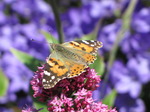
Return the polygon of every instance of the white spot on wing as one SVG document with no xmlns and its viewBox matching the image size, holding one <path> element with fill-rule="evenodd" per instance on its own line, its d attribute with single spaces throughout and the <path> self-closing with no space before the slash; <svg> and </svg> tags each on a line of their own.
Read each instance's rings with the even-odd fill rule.
<svg viewBox="0 0 150 112">
<path fill-rule="evenodd" d="M 84 40 L 81 41 L 85 43 L 85 44 L 89 44 L 90 43 Z"/>
<path fill-rule="evenodd" d="M 89 46 L 93 46 L 92 47 L 96 45 L 92 44 Z"/>
<path fill-rule="evenodd" d="M 48 76 L 50 76 L 50 72 L 44 71 L 44 74 Z"/>
<path fill-rule="evenodd" d="M 42 82 L 46 82 L 46 79 L 43 79 Z"/>
<path fill-rule="evenodd" d="M 52 76 L 51 79 L 55 79 L 55 76 Z"/>
</svg>

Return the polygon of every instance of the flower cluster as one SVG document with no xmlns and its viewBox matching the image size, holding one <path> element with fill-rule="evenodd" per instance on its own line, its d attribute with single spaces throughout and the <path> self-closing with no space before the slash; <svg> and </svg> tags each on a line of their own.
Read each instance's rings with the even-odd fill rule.
<svg viewBox="0 0 150 112">
<path fill-rule="evenodd" d="M 48 89 L 44 89 L 42 84 L 43 70 L 44 72 L 43 67 L 39 67 L 38 70 L 31 81 L 32 88 L 34 91 L 34 95 L 33 95 L 36 99 L 36 97 L 40 97 L 39 101 L 44 101 L 50 98 L 53 98 L 55 95 L 60 96 L 61 93 L 66 94 L 64 95 L 69 96 L 76 91 L 83 88 L 89 90 L 94 90 L 96 89 L 98 85 L 97 85 L 100 81 L 100 80 L 99 76 L 97 76 L 94 69 L 89 69 L 89 68 L 83 73 L 79 76 L 77 77 L 67 79 L 69 78 L 67 78 L 60 81 L 55 85 L 56 86 L 52 88 L 47 90 Z"/>
<path fill-rule="evenodd" d="M 86 71 L 79 76 L 72 78 L 67 78 L 60 81 L 52 88 L 48 89 L 44 89 L 42 85 L 43 69 L 43 67 L 39 67 L 38 70 L 31 81 L 32 88 L 34 91 L 34 95 L 33 95 L 35 98 L 39 98 L 39 101 L 45 102 L 45 101 L 49 103 L 47 103 L 48 109 L 48 111 L 66 112 L 78 112 L 78 111 L 82 112 L 91 111 L 95 112 L 98 111 L 98 112 L 105 111 L 116 112 L 116 110 L 114 109 L 108 109 L 108 107 L 100 102 L 96 103 L 94 101 L 92 98 L 92 91 L 96 89 L 98 86 L 99 81 L 100 83 L 100 78 L 96 73 L 94 69 L 87 68 Z"/>
<path fill-rule="evenodd" d="M 108 106 L 104 104 L 100 103 L 102 102 L 95 103 L 93 99 L 92 98 L 92 93 L 91 91 L 87 91 L 87 90 L 83 88 L 83 89 L 80 90 L 75 93 L 74 92 L 74 97 L 72 98 L 67 98 L 65 95 L 61 94 L 60 98 L 56 96 L 51 100 L 48 103 L 48 110 L 51 112 L 51 111 L 64 112 L 85 112 L 89 111 L 94 112 L 103 112 L 107 111 L 112 112 L 117 112 L 116 109 L 108 109 Z"/>
</svg>

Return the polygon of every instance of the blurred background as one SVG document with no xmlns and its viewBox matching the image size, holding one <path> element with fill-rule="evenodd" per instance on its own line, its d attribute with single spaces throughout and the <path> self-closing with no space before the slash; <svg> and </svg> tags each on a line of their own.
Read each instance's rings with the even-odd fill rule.
<svg viewBox="0 0 150 112">
<path fill-rule="evenodd" d="M 30 81 L 34 74 L 37 68 L 37 60 L 45 62 L 46 57 L 50 54 L 49 45 L 46 43 L 54 41 L 53 37 L 60 42 L 65 42 L 77 39 L 83 39 L 88 40 L 92 39 L 102 41 L 104 46 L 99 50 L 99 54 L 98 60 L 95 65 L 92 65 L 101 77 L 102 80 L 98 89 L 93 92 L 93 98 L 97 101 L 103 101 L 109 106 L 116 107 L 119 112 L 150 112 L 150 0 L 1 0 L 0 3 L 0 112 L 20 112 L 25 107 L 34 105 L 32 94 L 30 94 Z M 36 41 L 32 41 L 33 38 Z M 108 100 L 103 100 L 107 98 Z"/>
</svg>

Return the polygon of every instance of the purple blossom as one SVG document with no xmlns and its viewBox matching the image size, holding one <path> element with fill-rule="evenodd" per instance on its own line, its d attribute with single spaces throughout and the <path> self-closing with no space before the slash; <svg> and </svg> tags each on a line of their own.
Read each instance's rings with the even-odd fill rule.
<svg viewBox="0 0 150 112">
<path fill-rule="evenodd" d="M 9 109 L 5 107 L 0 107 L 1 112 L 13 112 L 13 110 L 11 109 Z"/>
<path fill-rule="evenodd" d="M 146 33 L 150 32 L 150 18 L 149 20 L 150 16 L 150 8 L 143 8 L 137 13 L 135 13 L 132 20 L 133 20 L 132 23 L 133 26 L 132 26 L 135 31 L 141 33 Z"/>
<path fill-rule="evenodd" d="M 0 18 L 1 16 L 0 21 L 0 25 L 2 25 L 6 23 L 7 22 L 7 18 L 3 11 L 0 10 Z"/>
<path fill-rule="evenodd" d="M 123 38 L 125 39 L 123 40 L 121 48 L 123 53 L 124 53 L 128 56 L 126 57 L 134 57 L 132 56 L 139 54 L 137 55 L 142 55 L 147 52 L 148 52 L 149 48 L 150 48 L 150 44 L 148 44 L 150 41 L 150 37 L 149 39 L 150 33 L 140 34 L 141 33 L 137 33 L 133 35 L 129 35 L 125 37 L 127 38 Z"/>
<path fill-rule="evenodd" d="M 111 1 L 107 1 L 101 0 L 103 1 L 93 1 L 90 3 L 91 7 L 90 11 L 90 15 L 95 18 L 99 17 L 110 16 L 114 13 L 113 12 L 117 7 L 116 6 L 116 2 L 112 0 Z"/>
<path fill-rule="evenodd" d="M 133 15 L 132 22 L 132 27 L 134 31 L 134 33 L 129 33 L 129 35 L 123 40 L 122 45 L 121 47 L 123 52 L 128 54 L 126 55 L 129 57 L 136 55 L 134 54 L 139 54 L 141 55 L 149 51 L 150 45 L 148 44 L 150 41 L 150 37 L 149 39 L 150 33 L 150 19 L 149 21 L 150 13 L 149 14 L 150 10 L 149 8 L 143 8 L 138 12 L 137 12 Z"/>
<path fill-rule="evenodd" d="M 19 102 L 18 106 L 20 107 L 24 106 L 24 102 L 25 103 L 32 105 L 31 100 L 26 96 L 29 90 L 29 82 L 33 74 L 30 70 L 17 59 L 16 58 L 10 51 L 11 48 L 15 48 L 19 50 L 23 51 L 37 58 L 41 59 L 45 59 L 49 54 L 48 44 L 42 44 L 35 42 L 31 41 L 32 38 L 40 41 L 45 42 L 45 40 L 39 31 L 43 28 L 46 28 L 46 24 L 48 19 L 54 19 L 52 14 L 47 14 L 52 12 L 49 5 L 47 4 L 42 0 L 38 1 L 34 0 L 21 1 L 17 0 L 5 0 L 2 2 L 0 2 L 0 53 L 1 57 L 0 58 L 0 62 L 2 70 L 10 82 L 9 83 L 8 91 L 4 97 L 0 98 L 0 104 L 4 105 L 8 102 L 13 102 L 17 101 Z M 23 93 L 19 96 L 20 91 Z M 24 100 L 26 99 L 27 101 Z"/>
<path fill-rule="evenodd" d="M 96 101 L 97 102 L 102 100 L 107 94 L 111 93 L 112 89 L 110 84 L 109 83 L 105 83 L 103 80 L 99 83 L 99 87 L 95 90 L 92 92 L 92 96 L 95 102 Z"/>
<path fill-rule="evenodd" d="M 8 91 L 13 92 L 17 92 L 17 91 L 22 89 L 23 90 L 26 92 L 28 91 L 29 81 L 29 80 L 32 76 L 33 74 L 27 67 L 23 66 L 23 64 L 16 59 L 16 58 L 11 55 L 13 54 L 8 53 L 6 54 L 5 52 L 5 55 L 3 55 L 1 63 L 3 69 L 4 69 L 7 76 L 8 77 L 9 77 L 11 81 L 10 83 L 10 87 Z M 20 71 L 17 70 L 19 69 Z"/>
<path fill-rule="evenodd" d="M 117 97 L 116 102 L 116 106 L 120 108 L 119 109 L 118 111 L 121 112 L 145 112 L 145 107 L 143 101 L 139 98 L 135 99 L 130 97 L 130 95 L 128 94 L 119 94 Z"/>
<path fill-rule="evenodd" d="M 105 46 L 103 48 L 104 51 L 108 51 L 111 50 L 111 49 L 113 45 L 116 40 L 117 33 L 121 27 L 122 23 L 121 20 L 116 20 L 114 23 L 107 25 L 103 27 L 99 34 L 99 40 L 102 41 Z"/>
<path fill-rule="evenodd" d="M 132 72 L 133 73 L 132 76 L 133 76 L 132 79 L 136 79 L 137 80 L 141 83 L 144 84 L 148 82 L 149 80 L 150 82 L 150 74 L 149 63 L 150 63 L 148 59 L 141 56 L 136 56 L 138 57 L 129 59 L 128 64 L 127 62 L 127 66 L 128 70 Z"/>
<path fill-rule="evenodd" d="M 111 77 L 110 75 L 111 82 L 114 86 L 118 92 L 118 93 L 122 94 L 125 93 L 129 93 L 132 98 L 137 98 L 139 95 L 140 94 L 142 85 L 136 77 L 137 75 L 133 72 L 132 71 L 127 69 L 123 63 L 119 61 L 116 61 L 113 66 L 111 72 Z"/>
<path fill-rule="evenodd" d="M 66 38 L 67 36 L 67 41 L 69 41 L 75 38 L 76 37 L 81 37 L 85 34 L 90 33 L 94 27 L 96 22 L 91 20 L 91 17 L 89 16 L 89 12 L 88 12 L 86 7 L 82 7 L 84 8 L 73 8 L 68 11 L 65 13 L 61 15 L 62 23 L 64 27 L 64 31 Z M 77 18 L 79 19 L 76 19 Z"/>
<path fill-rule="evenodd" d="M 124 7 L 129 1 L 130 0 L 122 0 L 118 2 L 119 1 L 111 0 L 102 0 L 92 1 L 86 0 L 82 0 L 82 2 L 85 6 L 89 6 L 89 10 L 91 17 L 96 18 L 110 17 L 111 16 L 115 14 L 113 13 L 117 10 L 122 10 Z"/>
</svg>

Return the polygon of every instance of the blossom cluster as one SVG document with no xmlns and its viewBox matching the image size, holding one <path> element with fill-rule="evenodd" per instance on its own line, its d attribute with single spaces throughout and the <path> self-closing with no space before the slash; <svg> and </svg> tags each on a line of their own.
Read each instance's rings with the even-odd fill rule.
<svg viewBox="0 0 150 112">
<path fill-rule="evenodd" d="M 91 91 L 87 91 L 87 90 L 83 88 L 83 89 L 80 90 L 75 93 L 74 94 L 74 98 L 68 98 L 62 94 L 61 94 L 60 98 L 56 96 L 50 101 L 48 103 L 48 110 L 51 112 L 51 111 L 64 112 L 90 112 L 88 111 L 95 112 L 108 112 L 106 111 L 113 112 L 117 112 L 116 109 L 108 109 L 108 106 L 104 104 L 101 103 L 103 102 L 97 102 L 96 104 L 92 98 L 92 93 Z"/>
<path fill-rule="evenodd" d="M 48 111 L 65 112 L 84 112 L 89 111 L 96 112 L 96 111 L 100 112 L 105 111 L 116 112 L 116 110 L 114 109 L 108 109 L 108 106 L 99 102 L 98 103 L 94 102 L 94 99 L 92 99 L 92 91 L 94 91 L 98 86 L 99 81 L 100 83 L 100 78 L 96 73 L 94 69 L 87 68 L 85 72 L 80 75 L 76 77 L 71 78 L 67 78 L 60 81 L 52 88 L 48 89 L 44 89 L 42 84 L 43 70 L 44 72 L 43 67 L 39 67 L 38 70 L 31 81 L 32 88 L 34 91 L 34 98 L 38 98 L 40 102 L 47 102 L 48 110 Z"/>
</svg>

